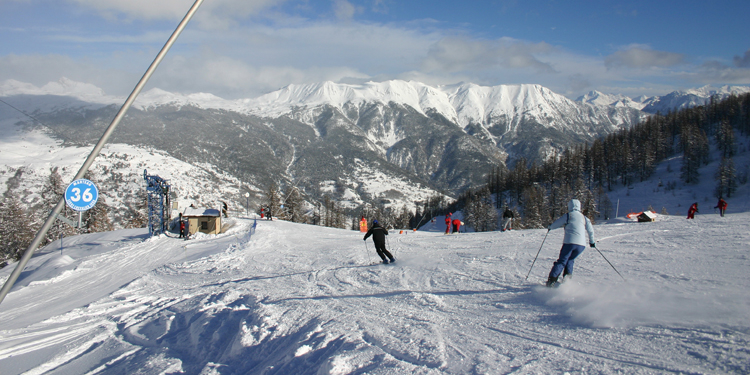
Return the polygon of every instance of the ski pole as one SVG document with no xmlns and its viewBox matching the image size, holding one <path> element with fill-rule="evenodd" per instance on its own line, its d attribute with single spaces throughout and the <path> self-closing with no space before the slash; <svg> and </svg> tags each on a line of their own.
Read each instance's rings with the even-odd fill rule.
<svg viewBox="0 0 750 375">
<path fill-rule="evenodd" d="M 365 241 L 366 253 L 368 257 L 369 262 L 372 263 L 371 256 L 369 252 L 369 248 L 368 248 L 366 240 Z"/>
<path fill-rule="evenodd" d="M 547 236 L 549 232 L 549 229 L 546 233 L 538 252 L 537 253 L 531 266 L 529 272 L 528 272 L 526 277 L 525 280 L 527 280 L 538 256 L 542 248 Z"/>
<path fill-rule="evenodd" d="M 624 281 L 626 281 L 622 275 L 617 270 L 612 264 L 603 254 L 595 245 L 594 247 L 597 251 L 605 260 L 613 269 L 623 280 Z"/>
</svg>

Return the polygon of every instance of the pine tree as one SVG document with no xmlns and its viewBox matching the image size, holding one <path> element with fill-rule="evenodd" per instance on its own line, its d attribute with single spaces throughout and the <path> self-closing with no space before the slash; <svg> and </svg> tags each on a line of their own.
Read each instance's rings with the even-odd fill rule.
<svg viewBox="0 0 750 375">
<path fill-rule="evenodd" d="M 523 196 L 521 201 L 524 213 L 522 222 L 523 228 L 545 228 L 549 223 L 547 205 L 545 201 L 545 197 L 544 190 L 539 185 L 535 184 L 524 189 Z"/>
<path fill-rule="evenodd" d="M 590 219 L 592 223 L 595 223 L 595 220 L 599 213 L 597 209 L 596 200 L 593 193 L 589 189 L 585 189 L 579 192 L 577 198 L 581 203 L 581 211 L 584 215 Z"/>
<path fill-rule="evenodd" d="M 12 259 L 16 260 L 20 259 L 24 251 L 29 245 L 33 239 L 34 233 L 29 224 L 26 212 L 19 198 L 12 192 L 6 191 L 5 197 L 0 205 L 0 267 L 4 265 L 8 260 Z"/>
<path fill-rule="evenodd" d="M 681 170 L 681 179 L 688 184 L 694 184 L 699 182 L 699 168 L 703 163 L 707 161 L 708 153 L 708 143 L 704 133 L 694 125 L 688 124 L 684 126 L 680 136 L 680 141 L 683 152 L 683 164 Z"/>
<path fill-rule="evenodd" d="M 490 190 L 487 187 L 471 193 L 471 197 L 466 203 L 464 210 L 464 219 L 466 224 L 472 227 L 478 232 L 491 231 L 497 229 L 497 211 L 492 199 Z"/>
<path fill-rule="evenodd" d="M 613 206 L 608 194 L 604 191 L 603 187 L 598 187 L 597 190 L 598 203 L 598 207 L 600 207 L 602 211 L 604 220 L 609 220 L 613 215 Z"/>
<path fill-rule="evenodd" d="M 732 158 L 726 158 L 722 157 L 720 164 L 715 174 L 716 182 L 716 186 L 715 193 L 717 197 L 725 197 L 730 198 L 737 188 L 736 172 Z"/>
<path fill-rule="evenodd" d="M 279 192 L 279 187 L 275 182 L 271 182 L 267 187 L 265 191 L 265 195 L 264 204 L 268 208 L 272 215 L 280 216 L 281 212 L 280 208 L 281 204 L 281 195 Z"/>
<path fill-rule="evenodd" d="M 736 151 L 736 144 L 735 140 L 734 131 L 728 120 L 723 120 L 719 126 L 716 136 L 717 146 L 720 151 L 721 158 L 731 158 L 735 155 Z"/>
<path fill-rule="evenodd" d="M 395 219 L 395 228 L 409 228 L 411 220 L 413 216 L 406 206 L 402 206 L 397 217 Z"/>
<path fill-rule="evenodd" d="M 125 228 L 145 228 L 148 224 L 148 216 L 147 212 L 148 206 L 146 190 L 139 190 L 134 200 L 126 203 L 127 213 L 125 221 Z"/>
<path fill-rule="evenodd" d="M 109 218 L 109 214 L 110 208 L 107 204 L 103 196 L 100 195 L 95 206 L 84 213 L 85 217 L 85 229 L 87 233 L 94 233 L 110 231 L 114 230 L 114 226 Z"/>
<path fill-rule="evenodd" d="M 285 219 L 297 223 L 303 223 L 307 222 L 307 218 L 304 214 L 304 201 L 299 191 L 296 187 L 292 187 L 288 189 L 284 203 L 284 213 Z"/>
<path fill-rule="evenodd" d="M 80 233 L 94 233 L 112 231 L 114 228 L 109 216 L 110 207 L 106 203 L 104 196 L 100 194 L 95 205 L 90 209 L 84 212 L 83 215 L 84 228 L 79 228 Z M 96 184 L 97 180 L 92 171 L 88 171 L 84 177 Z"/>
<path fill-rule="evenodd" d="M 41 194 L 43 202 L 41 213 L 45 220 L 51 212 L 63 197 L 65 192 L 65 186 L 56 166 L 50 170 L 50 174 L 42 190 Z M 76 233 L 75 229 L 59 220 L 55 220 L 47 233 L 42 245 L 49 243 L 63 237 L 73 235 Z M 77 213 L 65 206 L 59 214 L 70 219 L 77 220 Z"/>
</svg>

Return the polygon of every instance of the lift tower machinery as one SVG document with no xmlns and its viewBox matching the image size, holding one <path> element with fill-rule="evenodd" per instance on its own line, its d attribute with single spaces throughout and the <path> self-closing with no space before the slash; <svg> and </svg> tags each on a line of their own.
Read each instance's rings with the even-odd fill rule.
<svg viewBox="0 0 750 375">
<path fill-rule="evenodd" d="M 170 191 L 170 186 L 165 179 L 155 175 L 148 175 L 147 170 L 144 170 L 144 178 L 146 181 L 148 216 L 148 227 L 150 236 L 155 236 L 164 233 L 167 229 L 167 225 L 171 218 Z"/>
</svg>

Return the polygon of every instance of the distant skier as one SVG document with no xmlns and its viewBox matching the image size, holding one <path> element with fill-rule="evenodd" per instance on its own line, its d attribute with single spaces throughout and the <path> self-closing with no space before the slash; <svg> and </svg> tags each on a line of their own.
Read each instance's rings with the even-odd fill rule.
<svg viewBox="0 0 750 375">
<path fill-rule="evenodd" d="M 454 219 L 452 220 L 453 228 L 453 233 L 460 233 L 460 229 L 462 222 L 458 219 Z"/>
<path fill-rule="evenodd" d="M 728 205 L 727 202 L 720 197 L 716 207 L 714 208 L 718 208 L 720 213 L 720 216 L 723 217 L 726 209 Z"/>
<path fill-rule="evenodd" d="M 179 216 L 179 237 L 181 238 L 185 237 L 185 222 L 183 218 L 182 213 L 180 213 Z"/>
<path fill-rule="evenodd" d="M 446 229 L 445 234 L 450 234 L 451 224 L 451 219 L 452 215 L 450 212 L 446 215 L 445 219 Z"/>
<path fill-rule="evenodd" d="M 688 219 L 694 219 L 694 215 L 699 212 L 698 209 L 698 205 L 696 201 L 694 204 L 692 204 L 688 211 L 687 218 Z"/>
<path fill-rule="evenodd" d="M 561 248 L 558 260 L 554 262 L 547 281 L 546 286 L 550 287 L 557 283 L 559 277 L 562 272 L 564 279 L 572 276 L 575 259 L 585 250 L 586 238 L 586 232 L 588 232 L 588 242 L 591 248 L 595 248 L 594 230 L 590 220 L 581 212 L 581 203 L 576 199 L 572 199 L 568 204 L 568 208 L 569 212 L 559 218 L 549 226 L 548 231 L 550 231 L 560 227 L 564 227 L 565 234 L 562 248 Z"/>
<path fill-rule="evenodd" d="M 503 214 L 504 222 L 502 230 L 503 232 L 507 230 L 511 230 L 512 228 L 512 221 L 514 218 L 514 213 L 507 206 Z"/>
<path fill-rule="evenodd" d="M 364 237 L 365 241 L 372 235 L 377 254 L 379 255 L 385 265 L 390 263 L 395 262 L 395 258 L 393 256 L 385 247 L 385 236 L 388 235 L 388 231 L 379 224 L 378 220 L 374 219 L 372 222 L 372 226 L 367 232 Z"/>
<path fill-rule="evenodd" d="M 270 206 L 266 208 L 266 219 L 268 220 L 272 220 L 272 212 Z"/>
<path fill-rule="evenodd" d="M 228 216 L 228 206 L 226 202 L 222 201 L 222 211 L 224 218 L 227 218 Z"/>
</svg>

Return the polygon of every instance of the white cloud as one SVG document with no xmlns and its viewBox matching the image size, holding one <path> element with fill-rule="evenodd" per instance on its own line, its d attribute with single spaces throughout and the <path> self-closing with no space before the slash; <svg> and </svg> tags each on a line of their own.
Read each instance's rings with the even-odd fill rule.
<svg viewBox="0 0 750 375">
<path fill-rule="evenodd" d="M 142 20 L 173 20 L 182 19 L 195 2 L 195 0 L 68 0 L 82 6 L 96 10 L 109 19 Z M 216 27 L 220 29 L 241 19 L 257 13 L 262 10 L 285 2 L 287 0 L 209 0 L 202 3 L 195 17 L 201 26 L 212 29 Z"/>
<path fill-rule="evenodd" d="M 653 50 L 647 46 L 634 44 L 612 54 L 605 59 L 605 65 L 609 68 L 623 67 L 640 69 L 657 68 L 672 67 L 683 63 L 685 59 L 684 55 L 670 52 Z"/>
<path fill-rule="evenodd" d="M 209 92 L 230 99 L 255 96 L 290 84 L 326 81 L 349 82 L 370 80 L 411 79 L 434 85 L 456 83 L 462 81 L 485 85 L 537 83 L 570 97 L 577 97 L 584 90 L 622 87 L 623 93 L 629 87 L 666 87 L 666 82 L 680 81 L 680 85 L 711 80 L 729 83 L 747 83 L 750 69 L 744 68 L 750 52 L 724 63 L 686 64 L 684 55 L 654 50 L 645 45 L 630 45 L 606 57 L 584 55 L 544 42 L 532 42 L 510 38 L 482 39 L 450 29 L 441 29 L 439 22 L 426 20 L 396 24 L 357 22 L 355 15 L 363 11 L 348 0 L 329 0 L 336 19 L 329 12 L 323 20 L 313 20 L 276 13 L 271 9 L 278 1 L 207 0 L 195 18 L 203 27 L 188 27 L 152 78 L 149 86 L 182 93 Z M 80 57 L 60 55 L 0 55 L 0 79 L 14 79 L 39 85 L 64 77 L 94 84 L 114 95 L 127 95 L 168 37 L 172 29 L 164 29 L 164 22 L 143 22 L 144 28 L 128 35 L 125 28 L 109 27 L 107 33 L 84 33 L 75 28 L 59 28 L 62 32 L 45 32 L 45 41 L 53 40 L 63 50 L 84 51 Z M 69 0 L 111 15 L 117 19 L 141 19 L 156 20 L 182 17 L 194 0 L 163 0 L 149 8 L 144 0 Z M 263 22 L 246 22 L 241 18 L 265 8 Z M 376 0 L 373 6 L 382 7 L 384 2 Z M 162 30 L 147 27 L 154 24 Z"/>
<path fill-rule="evenodd" d="M 357 10 L 353 4 L 346 0 L 333 0 L 333 8 L 336 18 L 343 21 L 348 21 L 352 20 Z"/>
<path fill-rule="evenodd" d="M 431 46 L 428 55 L 424 60 L 423 67 L 428 71 L 434 72 L 438 71 L 455 72 L 473 69 L 520 69 L 529 68 L 539 72 L 554 73 L 555 69 L 548 63 L 542 61 L 535 56 L 554 52 L 554 47 L 546 43 L 529 43 L 509 38 L 504 38 L 489 41 L 472 39 L 465 37 L 445 37 Z"/>
<path fill-rule="evenodd" d="M 750 68 L 750 49 L 748 49 L 744 54 L 744 56 L 735 56 L 733 60 L 734 60 L 735 67 L 736 66 L 742 68 Z"/>
<path fill-rule="evenodd" d="M 56 54 L 40 55 L 12 55 L 0 56 L 0 81 L 12 79 L 33 84 L 37 86 L 42 86 L 48 82 L 57 81 L 62 77 L 67 77 L 71 80 L 93 84 L 101 88 L 108 94 L 125 95 L 133 88 L 145 69 L 139 74 L 119 68 L 113 68 L 116 64 L 109 65 L 87 60 L 77 60 L 70 57 Z M 139 56 L 138 60 L 144 56 Z"/>
<path fill-rule="evenodd" d="M 208 53 L 197 57 L 187 58 L 180 56 L 164 62 L 151 81 L 150 86 L 164 88 L 168 86 L 169 90 L 190 93 L 200 91 L 213 93 L 226 98 L 243 98 L 254 97 L 275 90 L 293 83 L 297 84 L 330 81 L 336 82 L 346 78 L 366 78 L 368 76 L 352 68 L 343 66 L 329 66 L 321 67 L 313 66 L 301 68 L 289 66 L 273 65 L 252 65 L 240 60 L 225 56 L 218 56 Z"/>
<path fill-rule="evenodd" d="M 708 61 L 696 69 L 690 72 L 682 74 L 686 80 L 703 84 L 714 84 L 712 85 L 728 84 L 743 85 L 750 84 L 750 68 L 746 67 L 731 66 L 717 61 Z"/>
</svg>

